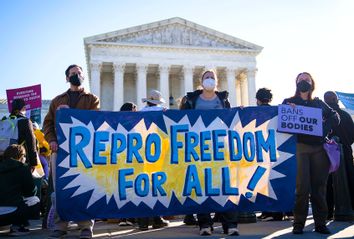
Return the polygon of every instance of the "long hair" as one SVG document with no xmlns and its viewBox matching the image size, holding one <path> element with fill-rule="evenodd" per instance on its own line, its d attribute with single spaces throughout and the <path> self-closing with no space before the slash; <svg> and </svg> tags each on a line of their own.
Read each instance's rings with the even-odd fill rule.
<svg viewBox="0 0 354 239">
<path fill-rule="evenodd" d="M 298 74 L 295 81 L 296 85 L 297 85 L 298 78 L 303 74 L 304 74 L 308 75 L 310 79 L 312 84 L 308 97 L 312 100 L 313 98 L 312 99 L 312 94 L 315 89 L 315 83 L 313 79 L 313 78 L 310 73 L 306 72 L 302 72 Z M 300 96 L 300 92 L 297 88 L 296 86 L 296 90 L 295 93 L 293 97 L 298 97 Z"/>
</svg>

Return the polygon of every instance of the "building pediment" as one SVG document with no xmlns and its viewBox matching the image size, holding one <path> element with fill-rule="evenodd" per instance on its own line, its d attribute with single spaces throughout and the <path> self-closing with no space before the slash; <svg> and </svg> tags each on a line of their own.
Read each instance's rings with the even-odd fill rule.
<svg viewBox="0 0 354 239">
<path fill-rule="evenodd" d="M 194 47 L 221 48 L 243 50 L 250 50 L 261 51 L 262 47 L 256 45 L 237 38 L 194 23 L 181 18 L 172 18 L 166 20 L 129 28 L 85 38 L 85 43 L 88 44 L 96 43 L 109 44 L 111 43 L 116 44 L 129 44 L 148 45 Z"/>
</svg>

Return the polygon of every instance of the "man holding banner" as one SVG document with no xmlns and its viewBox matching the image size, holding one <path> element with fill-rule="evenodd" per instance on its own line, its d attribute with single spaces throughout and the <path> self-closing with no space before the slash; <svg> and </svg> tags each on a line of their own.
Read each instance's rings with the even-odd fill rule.
<svg viewBox="0 0 354 239">
<path fill-rule="evenodd" d="M 327 212 L 326 195 L 326 185 L 329 172 L 329 161 L 323 148 L 324 138 L 332 127 L 339 124 L 339 115 L 326 104 L 317 98 L 313 98 L 312 94 L 315 88 L 315 83 L 311 75 L 306 72 L 302 72 L 296 78 L 296 91 L 294 96 L 283 101 L 283 104 L 293 105 L 292 109 L 287 109 L 293 112 L 298 112 L 294 116 L 302 119 L 299 124 L 294 125 L 302 129 L 304 133 L 297 135 L 296 156 L 297 162 L 296 195 L 294 211 L 294 215 L 293 234 L 302 234 L 308 212 L 309 202 L 309 197 L 311 198 L 311 202 L 315 224 L 315 231 L 322 234 L 331 234 L 326 225 Z M 310 135 L 312 130 L 312 124 L 318 124 L 317 120 L 310 117 L 304 117 L 302 112 L 296 108 L 296 105 L 311 107 L 321 109 L 324 120 L 323 134 L 319 136 L 314 135 Z"/>
<path fill-rule="evenodd" d="M 100 104 L 98 97 L 86 91 L 82 85 L 84 79 L 82 67 L 74 64 L 69 66 L 65 71 L 66 81 L 70 83 L 70 88 L 64 93 L 59 95 L 52 100 L 50 107 L 43 124 L 43 129 L 46 139 L 49 143 L 53 153 L 56 153 L 58 149 L 58 144 L 55 124 L 56 118 L 56 111 L 62 108 L 69 108 L 91 110 L 99 110 Z M 92 238 L 93 234 L 93 228 L 94 220 L 86 220 L 77 222 L 81 230 L 80 238 Z M 55 223 L 54 231 L 49 238 L 60 238 L 66 234 L 67 234 L 67 230 L 68 222 L 62 221 L 59 217 Z M 52 175 L 55 175 L 55 166 L 52 161 Z M 57 180 L 54 177 L 53 181 Z"/>
</svg>

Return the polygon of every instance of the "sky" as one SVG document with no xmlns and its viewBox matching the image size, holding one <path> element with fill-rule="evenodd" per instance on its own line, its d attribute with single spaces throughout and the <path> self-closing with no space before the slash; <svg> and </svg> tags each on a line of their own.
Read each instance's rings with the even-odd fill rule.
<svg viewBox="0 0 354 239">
<path fill-rule="evenodd" d="M 82 65 L 87 76 L 87 66 L 85 57 L 83 39 L 87 37 L 175 17 L 179 17 L 258 45 L 264 48 L 257 58 L 256 88 L 265 87 L 272 89 L 273 97 L 273 104 L 280 104 L 284 98 L 292 96 L 295 90 L 295 78 L 298 73 L 305 71 L 311 73 L 316 83 L 315 96 L 322 98 L 325 91 L 332 90 L 354 94 L 354 1 L 348 0 L 240 0 L 150 0 L 125 0 L 54 0 L 50 1 L 30 0 L 0 1 L 0 99 L 6 98 L 6 89 L 11 89 L 40 84 L 42 88 L 42 99 L 51 99 L 69 88 L 64 73 L 67 66 L 74 63 Z M 83 86 L 88 87 L 88 79 Z"/>
</svg>

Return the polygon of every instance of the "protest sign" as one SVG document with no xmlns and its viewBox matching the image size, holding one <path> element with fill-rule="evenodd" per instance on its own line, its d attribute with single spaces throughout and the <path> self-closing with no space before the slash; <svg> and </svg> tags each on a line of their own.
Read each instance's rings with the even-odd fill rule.
<svg viewBox="0 0 354 239">
<path fill-rule="evenodd" d="M 354 94 L 340 92 L 336 92 L 337 95 L 339 99 L 345 107 L 346 108 L 352 110 L 354 110 Z"/>
<path fill-rule="evenodd" d="M 13 100 L 16 99 L 22 99 L 25 101 L 26 105 L 26 109 L 29 110 L 40 108 L 42 107 L 41 92 L 41 85 L 34 85 L 32 86 L 25 87 L 21 88 L 11 89 L 6 90 L 7 95 L 8 105 L 9 112 L 11 112 L 11 105 Z"/>
<path fill-rule="evenodd" d="M 202 213 L 231 210 L 250 211 L 260 210 L 275 211 L 292 211 L 295 188 L 295 137 L 289 134 L 276 132 L 278 107 L 248 107 L 242 109 L 238 108 L 217 110 L 171 110 L 156 112 L 111 112 L 62 109 L 58 111 L 56 125 L 59 147 L 56 174 L 56 203 L 59 215 L 65 220 L 83 220 L 91 218 L 141 217 L 145 216 Z"/>
<path fill-rule="evenodd" d="M 296 105 L 297 106 L 283 105 L 278 105 L 278 131 L 283 132 L 302 134 L 313 135 L 318 136 L 322 136 L 323 132 L 322 123 L 322 109 L 318 108 L 308 107 Z"/>
</svg>

